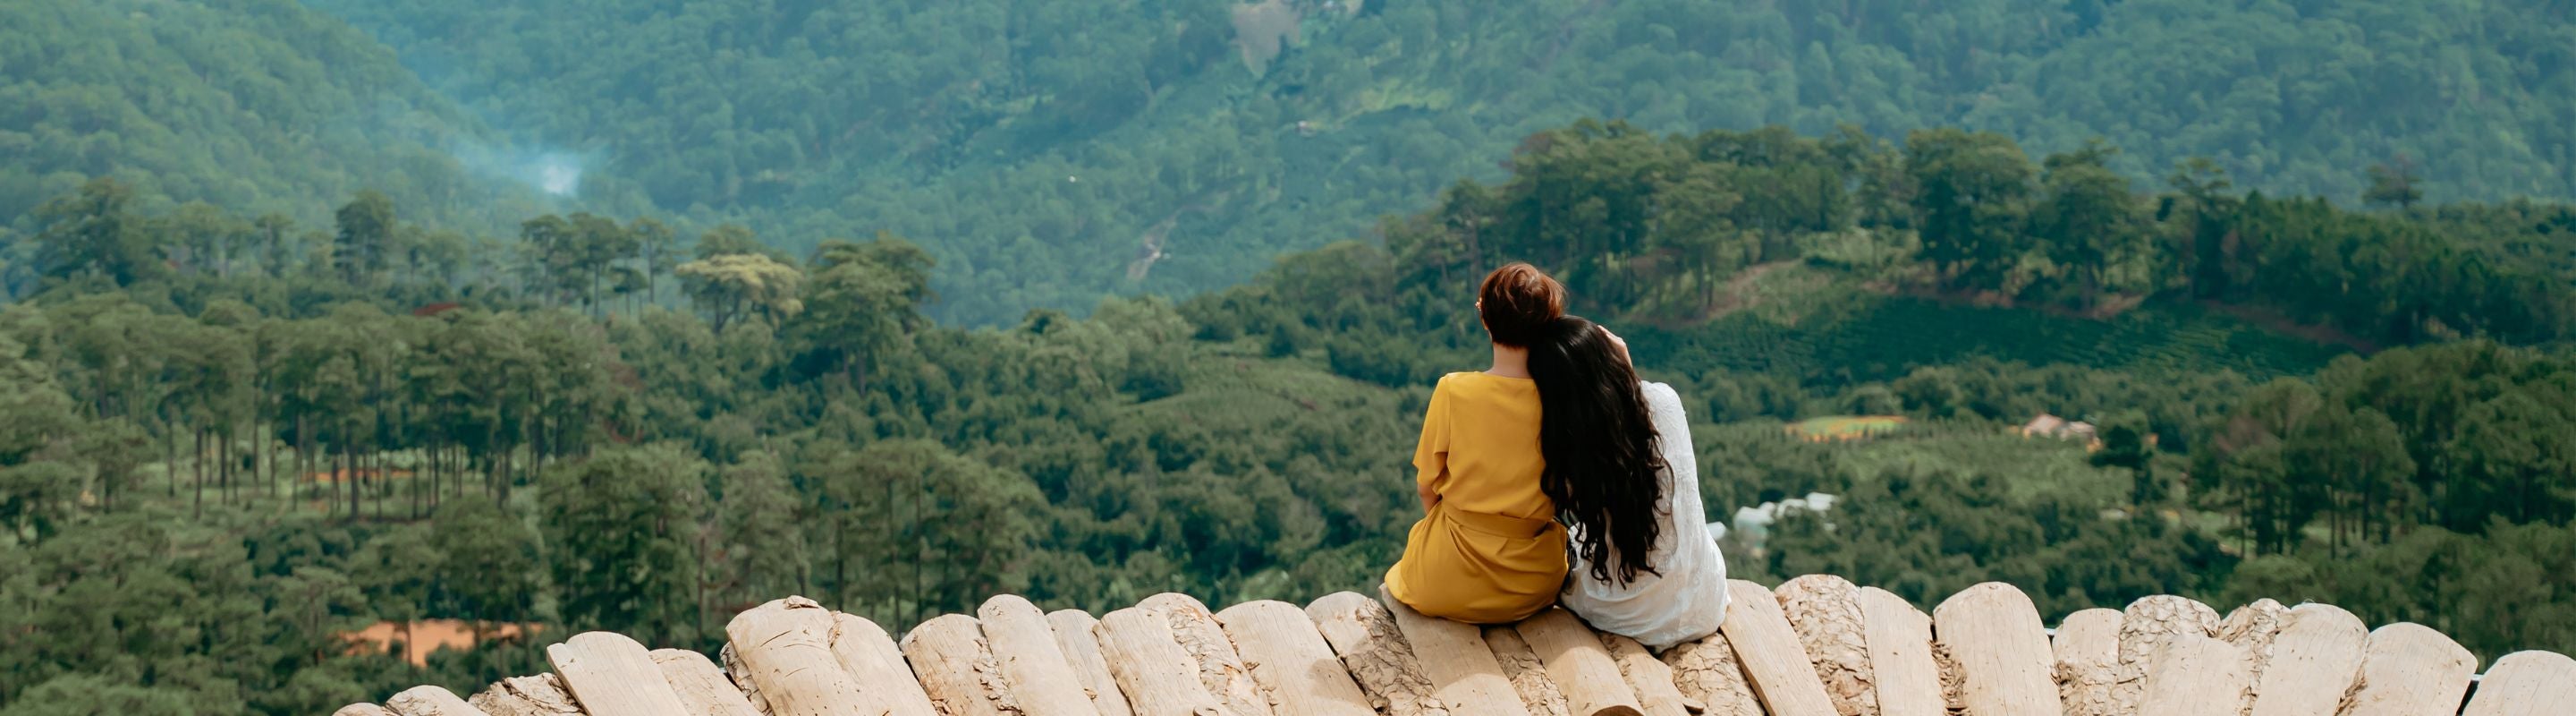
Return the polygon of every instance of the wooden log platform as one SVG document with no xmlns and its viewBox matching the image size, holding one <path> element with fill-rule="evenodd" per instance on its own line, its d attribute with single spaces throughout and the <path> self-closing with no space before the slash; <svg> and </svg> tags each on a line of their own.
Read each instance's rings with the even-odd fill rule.
<svg viewBox="0 0 2576 716">
<path fill-rule="evenodd" d="M 2477 657 L 2432 627 L 2403 622 L 2371 629 L 2353 614 L 2329 605 L 2257 601 L 2226 612 L 2174 595 L 2064 615 L 2051 632 L 2026 596 L 2013 586 L 1987 582 L 1947 597 L 1928 615 L 1908 598 L 1834 577 L 1812 575 L 1775 588 L 1739 580 L 1729 584 L 1730 605 L 1721 633 L 1655 653 L 1623 636 L 1598 633 L 1569 611 L 1551 610 L 1517 625 L 1469 625 L 1433 618 L 1356 592 L 1329 594 L 1305 606 L 1254 600 L 1213 613 L 1191 596 L 1167 593 L 1099 617 L 999 595 L 972 615 L 950 614 L 897 634 L 804 597 L 784 597 L 734 616 L 720 654 L 659 649 L 604 631 L 576 634 L 548 649 L 553 672 L 503 679 L 465 699 L 439 686 L 422 686 L 339 709 L 334 716 L 1327 716 L 1448 716 L 1598 714 L 1665 716 L 1968 716 L 2184 714 L 2218 716 L 2535 716 L 2567 713 L 2576 700 L 2576 659 L 2540 650 L 2505 654 L 2480 677 Z"/>
</svg>

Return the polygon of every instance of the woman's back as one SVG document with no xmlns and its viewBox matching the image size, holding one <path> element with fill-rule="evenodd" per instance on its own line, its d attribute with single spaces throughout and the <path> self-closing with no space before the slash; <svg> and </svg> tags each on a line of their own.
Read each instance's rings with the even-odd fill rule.
<svg viewBox="0 0 2576 716">
<path fill-rule="evenodd" d="M 1405 554 L 1385 577 L 1389 594 L 1424 614 L 1475 623 L 1504 623 L 1528 617 L 1555 601 L 1566 570 L 1565 530 L 1553 521 L 1554 504 L 1541 489 L 1539 477 L 1544 466 L 1538 442 L 1540 407 L 1536 389 L 1529 380 L 1481 373 L 1454 373 L 1443 378 L 1435 389 L 1415 459 L 1420 487 L 1437 498 L 1408 534 Z"/>
<path fill-rule="evenodd" d="M 1574 577 L 1563 598 L 1563 605 L 1602 631 L 1626 635 L 1658 650 L 1714 634 L 1726 615 L 1726 579 L 1722 556 L 1707 531 L 1696 471 L 1696 460 L 1684 410 L 1676 393 L 1663 383 L 1642 383 L 1642 390 L 1667 468 L 1659 473 L 1662 497 L 1657 504 L 1661 527 L 1645 561 L 1656 573 L 1639 573 L 1624 585 L 1591 577 L 1591 565 L 1578 555 L 1570 570 Z"/>
</svg>

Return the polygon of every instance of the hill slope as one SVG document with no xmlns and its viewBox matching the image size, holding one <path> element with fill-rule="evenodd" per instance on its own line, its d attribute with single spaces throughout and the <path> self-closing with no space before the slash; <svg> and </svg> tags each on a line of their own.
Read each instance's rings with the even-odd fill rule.
<svg viewBox="0 0 2576 716">
<path fill-rule="evenodd" d="M 379 188 L 424 217 L 491 215 L 493 194 L 448 152 L 456 147 L 492 141 L 487 132 L 416 80 L 385 48 L 345 24 L 288 0 L 213 0 L 183 3 L 152 0 L 24 0 L 0 6 L 0 148 L 0 226 L 95 175 L 114 175 L 143 187 L 143 194 L 181 201 L 201 200 L 248 214 L 282 210 L 305 220 L 328 218 L 324 210 L 363 188 Z"/>
<path fill-rule="evenodd" d="M 391 43 L 429 82 L 529 141 L 599 152 L 607 166 L 583 191 L 593 200 L 746 221 L 791 248 L 883 228 L 922 239 L 942 260 L 943 316 L 986 324 L 1014 319 L 1029 305 L 1087 309 L 1103 292 L 1196 292 L 1241 281 L 1277 254 L 1367 233 L 1376 216 L 1409 211 L 1457 176 L 1499 177 L 1490 160 L 1535 131 L 1585 117 L 1623 118 L 1653 132 L 1782 124 L 1813 135 L 1847 123 L 1881 135 L 1947 125 L 2002 130 L 2039 152 L 2069 150 L 2098 135 L 2130 151 L 2112 165 L 2134 179 L 2160 180 L 2180 158 L 2212 156 L 2244 186 L 2353 200 L 2366 185 L 2365 168 L 2408 155 L 2433 200 L 2576 194 L 2576 83 L 2568 9 L 2542 1 L 2234 4 L 2200 0 L 1983 0 L 1942 4 L 1513 0 L 1494 4 L 1192 0 L 1128 3 L 1013 0 L 869 5 L 747 0 L 670 5 L 639 0 L 576 0 L 529 10 L 507 2 L 312 0 Z"/>
</svg>

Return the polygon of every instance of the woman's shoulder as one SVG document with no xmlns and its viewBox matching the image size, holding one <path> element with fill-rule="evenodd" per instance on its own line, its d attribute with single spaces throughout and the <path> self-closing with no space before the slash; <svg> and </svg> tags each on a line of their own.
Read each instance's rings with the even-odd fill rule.
<svg viewBox="0 0 2576 716">
<path fill-rule="evenodd" d="M 1677 391 L 1668 384 L 1657 382 L 1640 380 L 1640 389 L 1643 396 L 1650 404 L 1663 403 L 1679 406 L 1680 400 Z"/>
</svg>

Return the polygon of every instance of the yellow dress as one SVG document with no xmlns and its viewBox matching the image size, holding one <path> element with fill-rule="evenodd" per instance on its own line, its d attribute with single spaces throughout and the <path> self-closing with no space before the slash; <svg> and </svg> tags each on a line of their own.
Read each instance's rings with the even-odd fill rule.
<svg viewBox="0 0 2576 716">
<path fill-rule="evenodd" d="M 1426 615 L 1479 624 L 1509 623 L 1529 617 L 1555 603 L 1568 569 L 1566 530 L 1554 521 L 1554 506 L 1539 485 L 1544 462 L 1539 445 L 1540 402 L 1534 382 L 1482 373 L 1453 373 L 1440 380 L 1431 399 L 1415 460 L 1419 480 L 1438 496 L 1432 510 L 1411 528 L 1403 556 L 1385 577 L 1386 588 L 1393 597 Z"/>
</svg>

